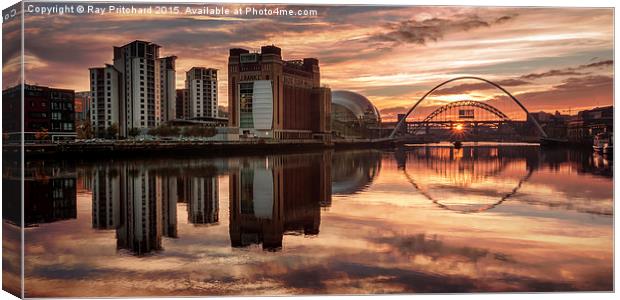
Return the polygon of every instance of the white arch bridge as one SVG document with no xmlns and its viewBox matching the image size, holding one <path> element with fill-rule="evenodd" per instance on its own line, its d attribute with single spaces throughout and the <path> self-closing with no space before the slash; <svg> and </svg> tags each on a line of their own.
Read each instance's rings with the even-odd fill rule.
<svg viewBox="0 0 620 300">
<path fill-rule="evenodd" d="M 474 80 L 481 81 L 494 87 L 500 90 L 506 95 L 526 114 L 527 118 L 526 122 L 533 124 L 542 139 L 547 138 L 547 134 L 538 122 L 521 102 L 509 92 L 498 84 L 483 78 L 471 76 L 463 76 L 454 78 L 443 82 L 436 86 L 425 94 L 411 107 L 403 118 L 401 118 L 388 138 L 393 139 L 397 136 L 407 135 L 412 136 L 424 130 L 428 133 L 431 128 L 453 128 L 457 123 L 459 127 L 464 124 L 473 128 L 475 133 L 479 127 L 489 127 L 500 128 L 505 125 L 515 123 L 508 116 L 498 109 L 484 102 L 471 100 L 458 101 L 447 104 L 436 109 L 421 121 L 413 122 L 407 122 L 406 120 L 409 116 L 428 96 L 441 87 L 451 82 L 463 80 Z M 479 112 L 476 116 L 482 116 L 474 118 L 473 112 L 476 110 Z"/>
</svg>

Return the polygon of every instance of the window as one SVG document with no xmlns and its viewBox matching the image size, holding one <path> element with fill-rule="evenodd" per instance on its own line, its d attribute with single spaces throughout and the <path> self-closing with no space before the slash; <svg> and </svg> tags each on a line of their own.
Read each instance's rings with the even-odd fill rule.
<svg viewBox="0 0 620 300">
<path fill-rule="evenodd" d="M 253 119 L 252 99 L 253 95 L 253 83 L 251 82 L 249 83 L 239 83 L 239 89 L 240 95 L 239 97 L 240 101 L 239 106 L 240 104 L 240 128 L 254 128 Z"/>
</svg>

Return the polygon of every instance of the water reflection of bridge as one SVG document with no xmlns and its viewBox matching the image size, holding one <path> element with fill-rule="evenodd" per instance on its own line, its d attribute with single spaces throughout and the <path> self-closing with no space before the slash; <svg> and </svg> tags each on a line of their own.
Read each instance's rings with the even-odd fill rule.
<svg viewBox="0 0 620 300">
<path fill-rule="evenodd" d="M 445 146 L 441 147 L 414 147 L 407 152 L 401 149 L 395 152 L 395 157 L 399 168 L 403 173 L 408 182 L 424 197 L 443 209 L 465 213 L 482 212 L 494 208 L 516 194 L 521 187 L 532 175 L 537 165 L 536 160 L 538 147 L 532 146 L 504 147 L 490 146 L 468 146 L 457 149 L 450 147 Z M 485 185 L 491 178 L 500 177 L 509 165 L 519 161 L 523 162 L 526 157 L 530 158 L 519 177 L 514 179 L 513 188 L 500 193 L 494 200 L 480 202 L 483 194 L 487 193 Z M 451 191 L 454 187 L 458 187 L 462 193 L 456 203 L 443 203 L 447 200 L 442 190 Z M 414 171 L 419 178 L 417 181 L 415 175 L 411 176 L 409 169 Z M 501 187 L 495 186 L 491 188 L 497 191 Z"/>
<path fill-rule="evenodd" d="M 187 208 L 187 223 L 197 226 L 207 226 L 220 224 L 220 178 L 228 178 L 229 200 L 229 231 L 232 247 L 259 245 L 266 250 L 281 249 L 283 235 L 300 235 L 313 236 L 319 234 L 322 212 L 331 205 L 333 195 L 346 195 L 364 191 L 378 175 L 381 168 L 391 164 L 384 152 L 364 151 L 328 152 L 222 159 L 180 160 L 168 160 L 164 163 L 155 160 L 121 161 L 93 165 L 64 162 L 34 162 L 29 164 L 26 183 L 31 191 L 27 195 L 25 208 L 26 224 L 33 225 L 77 218 L 76 190 L 86 188 L 92 190 L 92 227 L 96 230 L 113 230 L 116 234 L 118 249 L 140 256 L 162 248 L 162 238 L 178 238 L 177 208 Z M 428 189 L 428 179 L 456 189 L 465 200 L 473 188 L 495 181 L 507 172 L 511 173 L 504 182 L 511 184 L 496 188 L 495 200 L 477 204 L 476 209 L 484 211 L 493 208 L 514 196 L 533 174 L 541 168 L 558 169 L 568 165 L 581 172 L 611 177 L 611 164 L 598 162 L 589 153 L 570 151 L 539 151 L 538 147 L 483 146 L 473 147 L 466 145 L 461 149 L 446 147 L 415 147 L 398 149 L 394 154 L 397 166 L 405 175 L 405 179 L 417 189 L 421 195 L 442 209 L 461 210 L 462 206 L 451 206 L 438 192 L 442 189 Z M 519 199 L 520 203 L 556 207 L 588 213 L 604 214 L 607 212 L 587 210 L 573 203 L 537 202 Z M 19 177 L 12 178 L 8 167 L 4 173 L 4 185 L 19 183 Z"/>
</svg>

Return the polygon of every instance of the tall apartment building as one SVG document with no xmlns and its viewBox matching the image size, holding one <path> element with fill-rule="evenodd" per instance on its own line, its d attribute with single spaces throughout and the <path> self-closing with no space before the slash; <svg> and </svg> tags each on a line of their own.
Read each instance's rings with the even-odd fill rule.
<svg viewBox="0 0 620 300">
<path fill-rule="evenodd" d="M 170 57 L 165 57 L 158 60 L 159 65 L 157 74 L 159 74 L 160 93 L 158 101 L 155 102 L 159 104 L 159 124 L 171 120 L 176 119 L 176 67 L 175 67 L 177 56 L 168 56 Z"/>
<path fill-rule="evenodd" d="M 106 129 L 115 124 L 119 127 L 120 111 L 122 105 L 121 88 L 122 88 L 121 81 L 122 74 L 112 65 L 106 63 L 106 67 L 94 68 L 90 68 L 91 102 L 90 117 L 92 129 L 96 136 L 100 136 L 106 133 Z"/>
<path fill-rule="evenodd" d="M 194 67 L 186 72 L 186 79 L 185 84 L 189 101 L 189 118 L 201 118 L 203 117 L 214 118 L 218 117 L 218 91 L 217 87 L 218 83 L 217 74 L 217 70 L 212 68 Z"/>
<path fill-rule="evenodd" d="M 239 127 L 242 133 L 279 139 L 312 138 L 318 135 L 328 140 L 331 129 L 330 123 L 331 113 L 331 92 L 329 88 L 320 86 L 320 78 L 319 61 L 314 58 L 305 58 L 301 60 L 283 60 L 280 48 L 272 45 L 261 47 L 261 53 L 251 53 L 247 50 L 238 48 L 230 49 L 228 68 L 228 89 L 229 127 Z"/>
<path fill-rule="evenodd" d="M 114 55 L 113 64 L 100 68 L 90 68 L 92 101 L 91 121 L 97 135 L 114 124 L 118 126 L 119 136 L 127 136 L 130 130 L 137 129 L 144 131 L 172 118 L 176 115 L 175 64 L 176 56 L 160 58 L 159 54 L 160 46 L 150 42 L 137 40 L 120 47 L 114 47 Z"/>
<path fill-rule="evenodd" d="M 188 94 L 187 89 L 177 89 L 176 92 L 176 118 L 179 119 L 188 119 L 190 115 L 189 110 L 189 98 Z"/>
</svg>

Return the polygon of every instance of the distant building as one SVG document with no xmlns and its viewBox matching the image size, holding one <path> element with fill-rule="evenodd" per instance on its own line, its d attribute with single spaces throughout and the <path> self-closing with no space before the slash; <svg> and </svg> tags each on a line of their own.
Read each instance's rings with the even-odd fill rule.
<svg viewBox="0 0 620 300">
<path fill-rule="evenodd" d="M 554 114 L 542 111 L 538 112 L 530 113 L 531 116 L 537 120 L 545 132 L 549 137 L 560 138 L 566 138 L 567 134 L 567 124 L 571 117 L 570 115 L 564 115 L 557 111 Z"/>
<path fill-rule="evenodd" d="M 155 71 L 159 76 L 160 87 L 159 99 L 156 100 L 156 107 L 158 103 L 160 105 L 155 109 L 159 111 L 159 119 L 157 123 L 158 125 L 160 124 L 176 118 L 176 69 L 175 64 L 177 57 L 175 56 L 168 56 L 170 57 L 165 57 L 158 60 L 159 66 L 159 72 Z"/>
<path fill-rule="evenodd" d="M 574 142 L 590 143 L 596 134 L 607 132 L 613 132 L 613 106 L 608 106 L 604 107 L 598 107 L 593 109 L 581 111 L 577 114 L 577 117 L 568 122 L 568 139 Z"/>
<path fill-rule="evenodd" d="M 23 127 L 24 140 L 29 141 L 38 139 L 42 139 L 54 141 L 65 139 L 75 139 L 76 135 L 75 126 L 75 115 L 74 106 L 75 92 L 72 90 L 25 84 L 24 86 L 23 113 L 24 118 L 22 128 L 21 112 L 22 102 L 21 95 L 22 85 L 18 85 L 3 91 L 3 133 L 7 133 L 10 139 L 17 138 L 18 140 Z M 40 134 L 47 131 L 46 136 Z"/>
<path fill-rule="evenodd" d="M 314 58 L 286 61 L 282 59 L 280 47 L 272 46 L 261 46 L 261 53 L 251 53 L 247 50 L 238 48 L 230 49 L 228 68 L 228 93 L 229 127 L 240 127 L 240 133 L 272 138 L 283 139 L 312 138 L 316 136 L 328 139 L 331 134 L 330 118 L 331 110 L 331 89 L 320 86 L 320 80 L 319 61 Z"/>
<path fill-rule="evenodd" d="M 150 42 L 137 40 L 120 47 L 114 47 L 114 57 L 113 64 L 100 68 L 90 68 L 92 105 L 91 121 L 96 135 L 103 135 L 106 129 L 114 125 L 118 126 L 118 135 L 125 137 L 132 129 L 137 129 L 143 132 L 147 129 L 157 126 L 163 121 L 173 119 L 176 115 L 175 64 L 176 56 L 160 58 L 159 54 L 160 46 Z"/>
<path fill-rule="evenodd" d="M 218 83 L 217 70 L 212 68 L 194 67 L 186 72 L 186 78 L 185 85 L 189 102 L 189 118 L 209 117 L 213 118 L 218 116 Z"/>
<path fill-rule="evenodd" d="M 91 92 L 87 91 L 77 92 L 75 94 L 74 108 L 75 106 L 75 121 L 90 121 L 91 96 Z"/>
<path fill-rule="evenodd" d="M 189 99 L 187 91 L 187 89 L 177 89 L 176 92 L 176 118 L 179 119 L 186 119 L 190 117 L 189 108 Z"/>
</svg>

